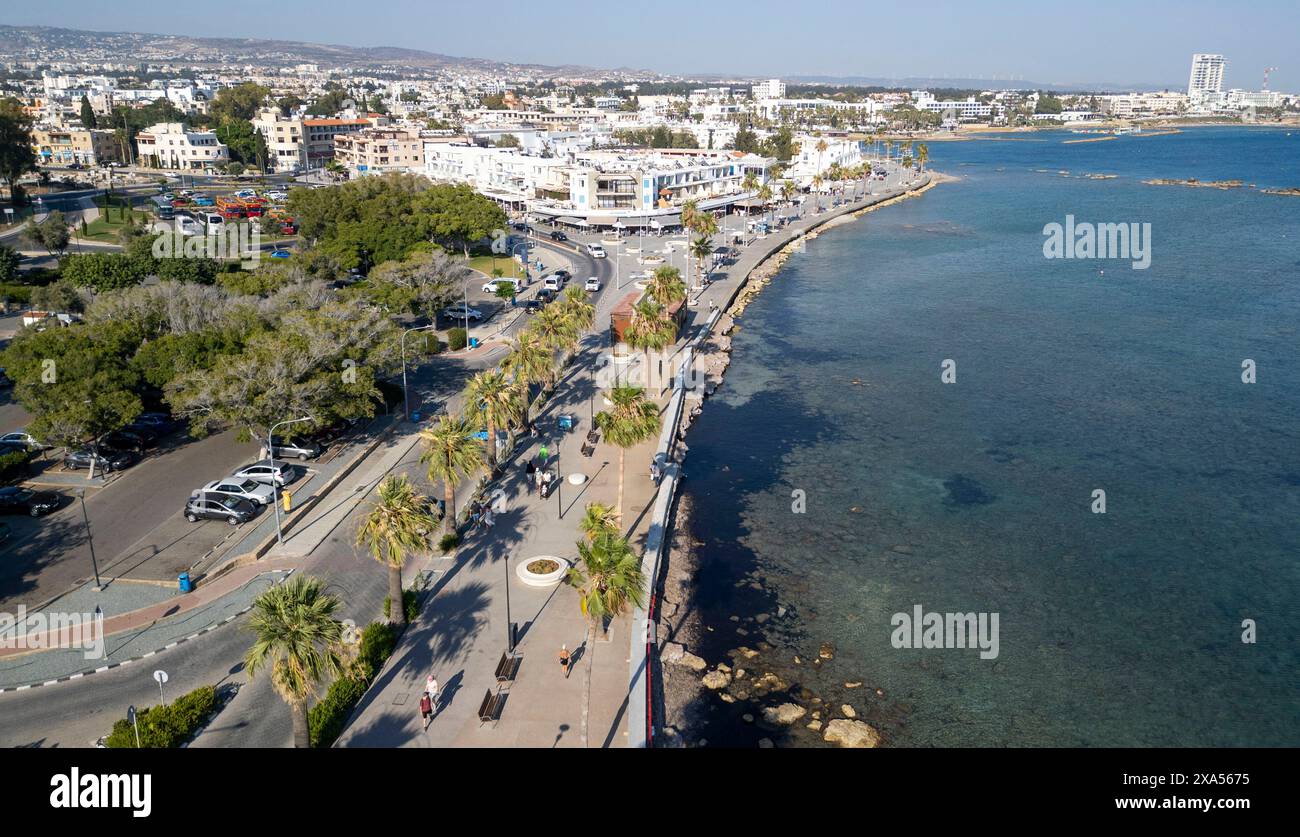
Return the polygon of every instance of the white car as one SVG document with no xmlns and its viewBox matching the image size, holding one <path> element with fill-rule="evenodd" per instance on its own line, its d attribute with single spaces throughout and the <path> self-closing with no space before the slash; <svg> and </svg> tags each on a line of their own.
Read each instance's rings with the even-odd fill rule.
<svg viewBox="0 0 1300 837">
<path fill-rule="evenodd" d="M 588 255 L 594 258 L 606 258 L 606 253 L 603 247 L 597 244 L 590 244 L 586 247 Z"/>
<path fill-rule="evenodd" d="M 548 290 L 559 291 L 563 285 L 561 278 L 557 275 L 552 274 L 552 275 L 545 277 L 543 281 L 543 287 Z"/>
<path fill-rule="evenodd" d="M 240 190 L 235 193 L 235 197 L 242 199 L 248 199 L 257 197 L 256 191 L 251 189 L 246 189 L 244 190 Z"/>
<path fill-rule="evenodd" d="M 589 277 L 584 284 L 584 290 L 590 292 L 598 292 L 601 288 L 601 283 L 597 277 Z"/>
<path fill-rule="evenodd" d="M 482 286 L 482 292 L 496 295 L 498 287 L 507 286 L 511 287 L 516 294 L 521 290 L 521 284 L 520 280 L 509 278 L 491 280 Z"/>
<path fill-rule="evenodd" d="M 281 486 L 294 482 L 298 476 L 298 472 L 286 462 L 264 459 L 235 472 L 227 479 L 232 480 L 247 479 L 269 484 L 273 482 Z"/>
<path fill-rule="evenodd" d="M 264 197 L 271 201 L 280 202 L 287 200 L 288 195 L 285 191 L 273 190 L 265 193 Z"/>
<path fill-rule="evenodd" d="M 229 477 L 221 480 L 215 480 L 205 485 L 200 491 L 205 492 L 216 492 L 244 499 L 259 505 L 266 505 L 272 501 L 274 494 L 271 484 L 246 477 L 242 478 Z"/>
<path fill-rule="evenodd" d="M 441 316 L 447 319 L 463 321 L 472 320 L 477 322 L 483 319 L 482 312 L 477 309 L 472 308 L 468 308 L 462 303 L 445 308 L 440 312 Z"/>
</svg>

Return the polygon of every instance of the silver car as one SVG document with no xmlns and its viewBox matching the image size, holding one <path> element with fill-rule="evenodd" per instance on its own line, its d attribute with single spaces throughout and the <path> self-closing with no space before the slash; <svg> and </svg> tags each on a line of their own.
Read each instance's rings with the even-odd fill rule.
<svg viewBox="0 0 1300 837">
<path fill-rule="evenodd" d="M 236 479 L 232 477 L 210 482 L 203 487 L 200 491 L 210 493 L 214 492 L 244 499 L 259 505 L 265 505 L 273 501 L 274 491 L 270 484 L 247 478 Z"/>
<path fill-rule="evenodd" d="M 43 443 L 33 437 L 24 430 L 20 430 L 0 436 L 0 445 L 9 444 L 22 444 L 33 450 L 50 450 L 52 446 Z"/>
</svg>

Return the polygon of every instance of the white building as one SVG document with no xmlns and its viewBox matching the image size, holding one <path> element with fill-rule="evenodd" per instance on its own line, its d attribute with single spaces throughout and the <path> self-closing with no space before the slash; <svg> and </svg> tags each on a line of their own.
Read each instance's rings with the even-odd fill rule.
<svg viewBox="0 0 1300 837">
<path fill-rule="evenodd" d="M 954 116 L 960 121 L 972 121 L 989 117 L 993 114 L 994 105 L 977 100 L 973 95 L 964 100 L 938 100 L 928 90 L 913 91 L 911 95 L 913 104 L 917 109 L 946 115 L 950 114 Z"/>
<path fill-rule="evenodd" d="M 138 162 L 149 167 L 171 169 L 200 170 L 230 161 L 228 146 L 219 142 L 213 131 L 189 131 L 183 123 L 158 123 L 136 135 Z"/>
<path fill-rule="evenodd" d="M 266 142 L 270 159 L 276 172 L 288 172 L 305 165 L 305 149 L 303 120 L 296 117 L 284 117 L 278 107 L 260 109 L 252 121 L 254 128 L 262 134 Z"/>
<path fill-rule="evenodd" d="M 778 79 L 771 79 L 766 81 L 752 85 L 751 91 L 753 98 L 757 100 L 766 99 L 784 99 L 786 96 L 786 84 Z"/>
<path fill-rule="evenodd" d="M 506 204 L 521 204 L 533 198 L 560 197 L 568 193 L 567 161 L 561 158 L 526 155 L 517 149 L 477 145 L 464 142 L 443 142 L 426 140 L 424 144 L 424 174 L 436 182 L 466 183 L 485 196 Z"/>
<path fill-rule="evenodd" d="M 785 176 L 802 188 L 811 187 L 814 176 L 823 175 L 836 165 L 843 169 L 853 168 L 865 160 L 860 143 L 852 140 L 808 135 L 801 135 L 795 138 L 799 146 L 799 152 L 792 159 Z M 818 145 L 825 143 L 825 148 L 819 151 Z"/>
<path fill-rule="evenodd" d="M 1222 92 L 1223 79 L 1226 62 L 1222 54 L 1193 54 L 1192 59 L 1187 93 L 1194 103 L 1200 100 Z"/>
</svg>

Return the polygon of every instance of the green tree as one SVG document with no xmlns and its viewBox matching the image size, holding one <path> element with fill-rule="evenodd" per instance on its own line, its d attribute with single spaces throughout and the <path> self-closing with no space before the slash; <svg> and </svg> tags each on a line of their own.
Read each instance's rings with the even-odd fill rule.
<svg viewBox="0 0 1300 837">
<path fill-rule="evenodd" d="M 23 258 L 16 250 L 6 245 L 0 245 L 0 282 L 11 282 L 18 276 L 19 270 L 19 266 Z"/>
<path fill-rule="evenodd" d="M 580 593 L 580 611 L 588 621 L 590 631 L 599 623 L 615 618 L 623 613 L 629 604 L 640 608 L 645 602 L 647 582 L 640 565 L 641 561 L 626 539 L 608 532 L 600 532 L 589 542 L 584 540 L 577 543 L 578 555 L 577 565 L 569 569 L 566 582 Z"/>
<path fill-rule="evenodd" d="M 57 209 L 48 213 L 45 219 L 39 222 L 29 221 L 24 230 L 24 238 L 33 245 L 43 248 L 51 255 L 59 255 L 65 252 L 71 240 L 71 230 L 62 212 Z"/>
<path fill-rule="evenodd" d="M 269 158 L 265 137 L 247 119 L 227 118 L 218 125 L 215 131 L 218 140 L 228 146 L 233 161 L 264 171 Z"/>
<path fill-rule="evenodd" d="M 251 121 L 270 96 L 271 91 L 267 88 L 252 82 L 246 82 L 235 86 L 221 89 L 209 106 L 209 115 L 219 124 L 227 120 Z"/>
<path fill-rule="evenodd" d="M 431 481 L 441 480 L 444 485 L 444 498 L 446 509 L 444 520 L 444 531 L 450 534 L 455 528 L 455 486 L 464 478 L 477 471 L 483 461 L 483 451 L 474 436 L 474 424 L 467 418 L 442 415 L 436 424 L 421 431 L 420 438 L 424 448 L 419 459 L 428 466 L 428 476 Z"/>
<path fill-rule="evenodd" d="M 378 498 L 363 519 L 357 533 L 357 544 L 367 548 L 374 560 L 387 567 L 390 608 L 390 622 L 396 625 L 405 624 L 406 620 L 402 582 L 402 571 L 407 557 L 425 547 L 427 534 L 433 529 L 433 522 L 428 510 L 428 499 L 417 492 L 406 476 L 389 475 L 378 487 Z"/>
<path fill-rule="evenodd" d="M 529 384 L 539 384 L 549 381 L 555 362 L 553 353 L 536 333 L 527 329 L 518 333 L 509 344 L 509 351 L 502 363 L 503 370 L 512 376 L 515 382 L 524 392 L 524 401 L 520 419 L 522 427 L 528 424 L 530 402 L 527 393 Z"/>
<path fill-rule="evenodd" d="M 504 373 L 497 370 L 484 370 L 477 373 L 466 386 L 464 403 L 466 412 L 476 423 L 481 422 L 487 432 L 486 449 L 486 461 L 490 471 L 497 463 L 496 447 L 497 431 L 519 420 L 522 413 L 522 407 L 519 389 L 511 383 Z"/>
<path fill-rule="evenodd" d="M 678 301 L 686 298 L 686 287 L 680 276 L 680 271 L 675 267 L 666 265 L 658 268 L 653 275 L 647 289 L 647 295 L 661 305 L 669 306 Z"/>
<path fill-rule="evenodd" d="M 618 517 L 622 516 L 625 479 L 625 460 L 627 450 L 654 437 L 660 430 L 660 418 L 656 406 L 646 399 L 643 388 L 632 386 L 615 386 L 608 394 L 613 406 L 607 411 L 602 411 L 596 415 L 596 425 L 603 433 L 606 440 L 619 447 L 619 477 L 615 510 Z"/>
<path fill-rule="evenodd" d="M 595 541 L 601 535 L 618 535 L 619 519 L 614 507 L 604 503 L 593 502 L 586 505 L 583 517 L 579 524 L 579 529 L 590 542 Z"/>
<path fill-rule="evenodd" d="M 115 253 L 88 252 L 69 254 L 60 261 L 61 277 L 73 286 L 101 292 L 125 288 L 139 284 L 147 274 L 144 262 Z"/>
<path fill-rule="evenodd" d="M 342 667 L 340 648 L 343 635 L 341 622 L 334 617 L 340 605 L 337 598 L 324 592 L 321 582 L 308 576 L 297 575 L 266 590 L 254 600 L 248 627 L 257 637 L 245 656 L 246 669 L 250 679 L 269 666 L 272 686 L 291 709 L 294 744 L 295 748 L 308 748 L 311 744 L 307 719 L 308 704 L 326 682 L 339 674 Z"/>
<path fill-rule="evenodd" d="M 421 194 L 414 204 L 417 212 L 426 214 L 432 234 L 435 238 L 460 247 L 468 258 L 470 245 L 505 229 L 507 220 L 505 213 L 494 201 L 479 194 L 468 184 L 436 184 Z"/>
<path fill-rule="evenodd" d="M 0 176 L 9 187 L 12 202 L 16 205 L 22 202 L 22 191 L 16 182 L 27 172 L 35 170 L 37 161 L 31 142 L 31 120 L 24 111 L 21 101 L 10 97 L 0 100 Z"/>
<path fill-rule="evenodd" d="M 33 309 L 50 312 L 64 312 L 79 313 L 84 310 L 84 302 L 80 294 L 72 284 L 66 281 L 57 281 L 47 285 L 33 288 L 31 295 L 31 304 Z"/>
<path fill-rule="evenodd" d="M 97 128 L 97 122 L 95 113 L 87 95 L 83 94 L 80 104 L 80 120 L 83 127 L 89 129 L 93 129 Z"/>
</svg>

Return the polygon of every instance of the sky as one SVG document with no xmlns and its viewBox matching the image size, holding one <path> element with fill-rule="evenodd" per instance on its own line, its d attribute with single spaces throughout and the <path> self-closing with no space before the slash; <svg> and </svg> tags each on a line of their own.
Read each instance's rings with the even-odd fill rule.
<svg viewBox="0 0 1300 837">
<path fill-rule="evenodd" d="M 1201 0 L 1095 0 L 1091 2 L 984 0 L 879 3 L 862 0 L 824 0 L 814 3 L 768 0 L 603 0 L 496 0 L 486 3 L 390 0 L 371 5 L 353 0 L 228 0 L 217 3 L 160 4 L 155 0 L 44 0 L 0 12 L 0 23 L 220 37 L 261 37 L 358 46 L 400 46 L 451 55 L 524 63 L 625 67 L 680 75 L 930 77 L 1020 79 L 1042 83 L 1186 86 L 1192 52 L 1223 53 L 1229 61 L 1225 86 L 1259 90 L 1264 69 L 1274 65 L 1270 89 L 1300 93 L 1300 0 L 1255 0 L 1239 5 Z"/>
</svg>

